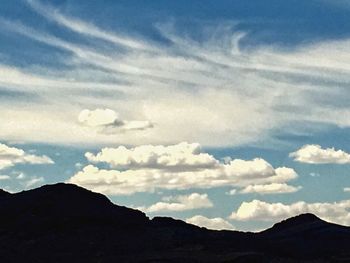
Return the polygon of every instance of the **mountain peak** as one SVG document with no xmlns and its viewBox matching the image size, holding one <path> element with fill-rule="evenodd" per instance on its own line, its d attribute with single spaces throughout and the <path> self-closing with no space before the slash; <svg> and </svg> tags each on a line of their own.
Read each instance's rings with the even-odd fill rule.
<svg viewBox="0 0 350 263">
<path fill-rule="evenodd" d="M 58 184 L 45 185 L 38 188 L 13 194 L 11 194 L 11 198 L 3 199 L 0 203 L 0 208 L 4 214 L 8 218 L 7 222 L 16 222 L 16 220 L 10 220 L 10 215 L 19 214 L 24 218 L 28 218 L 31 223 L 39 226 L 41 222 L 54 225 L 67 221 L 82 222 L 88 223 L 92 221 L 103 223 L 109 223 L 123 225 L 142 225 L 148 223 L 148 219 L 144 213 L 140 211 L 113 204 L 106 196 L 91 191 L 73 184 L 57 183 Z"/>
<path fill-rule="evenodd" d="M 84 192 L 85 193 L 90 193 L 97 194 L 87 189 L 74 184 L 66 183 L 57 183 L 53 184 L 47 184 L 42 186 L 35 189 L 29 190 L 30 191 L 45 191 L 53 193 L 56 192 L 75 192 L 76 194 Z"/>
<path fill-rule="evenodd" d="M 304 213 L 306 214 L 301 214 L 284 220 L 280 222 L 275 224 L 270 228 L 262 232 L 268 234 L 272 233 L 276 233 L 281 234 L 285 232 L 301 232 L 305 230 L 306 229 L 311 229 L 315 227 L 318 228 L 318 227 L 327 226 L 329 223 L 326 222 L 315 215 L 310 213 Z"/>
<path fill-rule="evenodd" d="M 290 224 L 295 225 L 309 223 L 320 222 L 324 222 L 324 221 L 315 215 L 311 213 L 303 213 L 305 214 L 300 214 L 296 216 L 289 218 L 278 223 L 275 225 L 285 225 Z"/>
</svg>

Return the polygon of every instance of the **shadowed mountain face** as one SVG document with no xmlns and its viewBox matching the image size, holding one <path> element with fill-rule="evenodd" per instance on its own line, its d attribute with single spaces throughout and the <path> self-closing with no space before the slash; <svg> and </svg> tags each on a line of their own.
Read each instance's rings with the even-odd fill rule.
<svg viewBox="0 0 350 263">
<path fill-rule="evenodd" d="M 311 214 L 305 214 L 281 222 L 258 234 L 233 231 L 213 231 L 191 225 L 171 218 L 157 217 L 151 220 L 142 212 L 113 204 L 104 196 L 70 184 L 57 184 L 44 186 L 33 190 L 12 194 L 0 190 L 0 252 L 1 262 L 165 262 L 349 262 L 350 228 L 328 223 Z"/>
<path fill-rule="evenodd" d="M 12 195 L 11 194 L 1 189 L 0 190 L 0 198 L 8 196 Z"/>
</svg>

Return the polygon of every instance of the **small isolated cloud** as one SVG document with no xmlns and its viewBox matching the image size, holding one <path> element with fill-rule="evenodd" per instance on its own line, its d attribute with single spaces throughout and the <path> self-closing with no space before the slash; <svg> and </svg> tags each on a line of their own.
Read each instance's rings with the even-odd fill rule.
<svg viewBox="0 0 350 263">
<path fill-rule="evenodd" d="M 320 177 L 320 174 L 319 173 L 311 172 L 309 175 L 312 177 Z"/>
<path fill-rule="evenodd" d="M 16 179 L 22 180 L 28 177 L 22 172 L 20 173 L 16 176 Z"/>
<path fill-rule="evenodd" d="M 97 109 L 93 110 L 85 109 L 80 112 L 78 117 L 78 121 L 82 124 L 89 127 L 97 129 L 97 131 L 104 133 L 114 133 L 118 131 L 143 130 L 154 127 L 150 121 L 144 121 L 136 120 L 128 121 L 120 119 L 118 113 L 110 109 Z"/>
<path fill-rule="evenodd" d="M 241 221 L 266 221 L 275 222 L 304 213 L 312 213 L 327 221 L 345 225 L 350 225 L 350 215 L 349 211 L 350 207 L 350 200 L 346 200 L 332 203 L 307 203 L 303 201 L 290 204 L 274 203 L 270 203 L 258 200 L 254 200 L 250 202 L 243 202 L 237 210 L 230 215 L 230 219 Z"/>
<path fill-rule="evenodd" d="M 164 198 L 163 202 L 159 202 L 150 206 L 150 207 L 143 209 L 146 212 L 155 213 L 153 212 L 168 211 L 181 211 L 197 209 L 202 208 L 208 208 L 213 207 L 213 204 L 210 199 L 209 199 L 207 194 L 191 193 L 193 194 L 187 195 L 180 195 L 180 196 Z"/>
<path fill-rule="evenodd" d="M 190 224 L 196 225 L 202 227 L 204 227 L 208 229 L 219 230 L 234 230 L 234 226 L 229 222 L 223 219 L 218 217 L 216 218 L 208 218 L 204 216 L 200 215 L 197 215 L 190 218 L 186 219 L 186 222 Z"/>
<path fill-rule="evenodd" d="M 350 187 L 346 187 L 342 190 L 344 190 L 344 192 L 350 192 Z"/>
<path fill-rule="evenodd" d="M 328 148 L 324 149 L 319 145 L 305 145 L 295 152 L 290 153 L 289 157 L 293 157 L 295 161 L 304 163 L 317 164 L 328 164 L 326 163 L 343 164 L 350 163 L 350 154 L 344 151 L 340 150 L 336 150 L 333 148 Z"/>
<path fill-rule="evenodd" d="M 237 189 L 231 189 L 230 191 L 225 194 L 229 195 L 236 195 L 237 193 Z"/>
<path fill-rule="evenodd" d="M 53 164 L 53 160 L 46 156 L 45 155 L 41 156 L 36 155 L 27 153 L 21 149 L 13 147 L 10 147 L 4 144 L 0 144 L 0 170 L 4 169 L 9 168 L 17 164 Z"/>
<path fill-rule="evenodd" d="M 241 190 L 240 193 L 248 194 L 249 193 L 268 194 L 276 194 L 289 193 L 293 193 L 298 191 L 302 188 L 298 185 L 297 187 L 289 185 L 285 183 L 271 183 L 273 184 L 257 185 L 250 185 Z"/>
<path fill-rule="evenodd" d="M 130 194 L 138 192 L 152 192 L 163 189 L 172 190 L 178 190 L 194 188 L 210 188 L 226 186 L 242 188 L 252 185 L 284 184 L 298 177 L 296 173 L 292 168 L 282 167 L 275 168 L 266 161 L 260 158 L 249 160 L 234 159 L 226 163 L 220 161 L 210 154 L 202 152 L 199 144 L 191 144 L 184 142 L 178 144 L 167 146 L 159 145 L 155 146 L 151 145 L 145 145 L 132 148 L 127 148 L 123 146 L 116 148 L 104 148 L 98 154 L 86 153 L 86 158 L 95 165 L 89 164 L 83 168 L 67 181 L 95 191 L 113 195 Z M 96 165 L 100 163 L 105 163 L 109 165 L 110 169 L 101 169 Z M 288 189 L 285 185 L 283 189 Z"/>
<path fill-rule="evenodd" d="M 79 169 L 84 165 L 78 162 L 76 164 L 75 162 L 75 166 L 78 170 Z"/>
</svg>

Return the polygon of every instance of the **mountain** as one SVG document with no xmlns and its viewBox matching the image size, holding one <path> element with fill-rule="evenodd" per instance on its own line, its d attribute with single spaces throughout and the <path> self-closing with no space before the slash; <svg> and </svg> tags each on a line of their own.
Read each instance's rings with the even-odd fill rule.
<svg viewBox="0 0 350 263">
<path fill-rule="evenodd" d="M 234 231 L 214 231 L 188 224 L 180 220 L 166 217 L 157 217 L 150 219 L 142 212 L 114 204 L 105 196 L 74 185 L 60 183 L 14 194 L 0 191 L 0 254 L 1 262 L 125 262 L 350 262 L 350 253 L 348 247 L 350 243 L 350 228 L 326 222 L 311 214 L 305 214 L 285 220 L 260 233 L 249 233 Z"/>
<path fill-rule="evenodd" d="M 265 246 L 264 251 L 271 253 L 277 251 L 276 255 L 287 257 L 293 256 L 295 258 L 306 258 L 311 259 L 322 255 L 323 258 L 330 258 L 335 255 L 336 255 L 339 260 L 341 257 L 350 261 L 349 253 L 350 249 L 346 248 L 346 244 L 350 244 L 350 228 L 327 222 L 312 214 L 302 214 L 288 219 L 276 224 L 271 228 L 259 233 L 260 238 L 264 241 Z"/>
<path fill-rule="evenodd" d="M 7 197 L 11 195 L 11 194 L 1 189 L 0 190 L 0 198 L 5 197 Z"/>
</svg>

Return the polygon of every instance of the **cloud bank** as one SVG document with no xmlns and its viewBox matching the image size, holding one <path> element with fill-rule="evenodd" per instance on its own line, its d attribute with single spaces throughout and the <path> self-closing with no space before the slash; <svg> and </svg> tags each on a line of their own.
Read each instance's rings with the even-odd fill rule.
<svg viewBox="0 0 350 263">
<path fill-rule="evenodd" d="M 111 195 L 130 194 L 138 192 L 153 192 L 158 189 L 177 190 L 195 188 L 212 188 L 226 186 L 246 187 L 250 185 L 256 185 L 285 184 L 290 181 L 299 177 L 294 170 L 290 168 L 284 167 L 273 168 L 268 162 L 260 158 L 249 160 L 234 159 L 226 163 L 222 163 L 213 156 L 207 153 L 201 152 L 200 144 L 192 144 L 183 142 L 178 144 L 166 146 L 160 145 L 147 145 L 130 148 L 123 146 L 116 148 L 104 148 L 99 153 L 95 154 L 89 152 L 85 154 L 89 161 L 93 163 L 86 166 L 80 171 L 70 178 L 68 182 L 80 185 L 89 189 Z M 292 188 L 284 185 L 275 191 L 280 193 L 284 191 L 290 192 Z M 100 163 L 104 163 L 109 165 L 110 169 L 100 169 L 97 165 Z M 264 191 L 255 186 L 255 191 Z"/>
<path fill-rule="evenodd" d="M 124 146 L 120 146 L 117 148 L 104 148 L 96 155 L 89 152 L 85 154 L 86 157 L 90 162 L 95 163 L 103 162 L 109 164 L 112 168 L 125 167 L 130 169 L 141 168 L 168 169 L 172 168 L 178 170 L 185 169 L 192 170 L 217 167 L 218 162 L 214 157 L 206 153 L 201 153 L 201 148 L 199 144 L 195 143 L 191 144 L 184 142 L 178 144 L 169 146 L 157 145 L 144 145 L 128 149 Z"/>
</svg>

